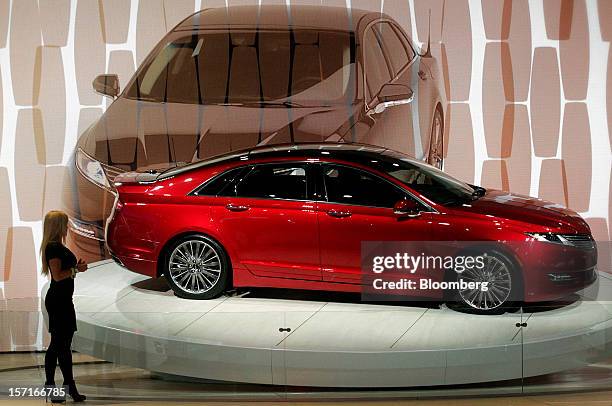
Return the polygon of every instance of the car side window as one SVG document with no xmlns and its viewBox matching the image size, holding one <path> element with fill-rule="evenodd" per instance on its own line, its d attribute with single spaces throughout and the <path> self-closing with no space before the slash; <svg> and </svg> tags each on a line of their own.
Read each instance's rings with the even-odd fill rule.
<svg viewBox="0 0 612 406">
<path fill-rule="evenodd" d="M 387 65 L 384 53 L 382 47 L 381 40 L 373 28 L 371 28 L 366 31 L 365 38 L 364 54 L 365 60 L 365 76 L 366 86 L 369 94 L 367 98 L 369 102 L 378 94 L 383 85 L 390 82 L 392 78 L 391 73 Z"/>
<path fill-rule="evenodd" d="M 329 164 L 323 166 L 323 176 L 328 202 L 355 205 L 376 207 L 391 208 L 400 200 L 407 198 L 407 194 L 391 183 L 375 175 L 363 170 L 346 166 Z"/>
<path fill-rule="evenodd" d="M 236 185 L 233 191 L 235 197 L 263 198 L 272 199 L 307 200 L 308 193 L 307 186 L 306 164 L 296 163 L 288 164 L 262 164 L 254 166 L 252 170 L 241 180 Z"/>
<path fill-rule="evenodd" d="M 384 22 L 375 25 L 374 29 L 376 29 L 384 44 L 386 53 L 390 60 L 392 67 L 394 76 L 410 62 L 414 56 L 414 53 L 411 47 L 400 38 L 395 28 L 389 22 Z"/>
<path fill-rule="evenodd" d="M 197 196 L 222 196 L 228 193 L 232 193 L 229 187 L 235 179 L 237 180 L 241 174 L 248 172 L 251 167 L 239 167 L 224 172 L 212 178 L 199 187 L 193 194 Z"/>
</svg>

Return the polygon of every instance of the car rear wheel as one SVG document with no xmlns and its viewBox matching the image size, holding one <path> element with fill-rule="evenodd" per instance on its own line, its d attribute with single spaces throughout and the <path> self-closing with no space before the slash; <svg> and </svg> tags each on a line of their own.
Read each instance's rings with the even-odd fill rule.
<svg viewBox="0 0 612 406">
<path fill-rule="evenodd" d="M 165 275 L 168 282 L 177 296 L 192 299 L 210 299 L 218 296 L 225 291 L 229 275 L 229 262 L 223 249 L 216 241 L 201 235 L 190 235 L 181 238 L 174 242 L 167 251 L 165 262 Z"/>
<path fill-rule="evenodd" d="M 485 314 L 502 312 L 508 310 L 513 310 L 520 306 L 522 283 L 519 273 L 514 263 L 505 255 L 499 252 L 493 251 L 484 253 L 484 266 L 480 269 L 476 267 L 466 269 L 460 273 L 452 272 L 457 275 L 453 278 L 458 282 L 474 282 L 478 283 L 477 287 L 458 289 L 454 292 L 452 306 L 475 313 Z M 486 282 L 486 288 L 482 287 L 483 282 Z"/>
<path fill-rule="evenodd" d="M 443 149 L 444 125 L 442 113 L 440 109 L 436 108 L 432 122 L 432 125 L 430 139 L 430 145 L 427 160 L 429 164 L 439 169 L 443 169 L 443 162 L 444 156 Z"/>
</svg>

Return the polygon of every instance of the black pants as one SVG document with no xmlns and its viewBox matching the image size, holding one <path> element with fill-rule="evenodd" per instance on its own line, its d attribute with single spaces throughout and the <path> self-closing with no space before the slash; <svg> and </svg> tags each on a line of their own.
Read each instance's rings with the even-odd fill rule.
<svg viewBox="0 0 612 406">
<path fill-rule="evenodd" d="M 74 383 L 72 367 L 72 361 L 71 344 L 73 336 L 73 332 L 57 332 L 51 334 L 51 339 L 50 344 L 45 355 L 45 364 L 46 384 L 54 384 L 54 377 L 56 368 L 58 361 L 64 380 L 64 385 L 71 385 Z"/>
</svg>

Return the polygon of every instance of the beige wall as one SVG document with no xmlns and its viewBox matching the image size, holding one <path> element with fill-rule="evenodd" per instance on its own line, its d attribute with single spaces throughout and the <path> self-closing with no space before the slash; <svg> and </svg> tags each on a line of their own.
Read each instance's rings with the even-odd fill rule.
<svg viewBox="0 0 612 406">
<path fill-rule="evenodd" d="M 295 0 L 291 3 L 311 3 L 383 10 L 401 23 L 416 41 L 426 41 L 429 9 L 434 54 L 443 68 L 447 95 L 447 171 L 468 181 L 549 199 L 575 209 L 587 218 L 598 240 L 610 240 L 612 88 L 610 41 L 612 37 L 612 0 L 335 0 L 331 1 Z M 0 0 L 0 128 L 0 350 L 33 348 L 43 343 L 42 323 L 37 313 L 38 293 L 45 280 L 38 276 L 36 248 L 40 240 L 41 218 L 48 209 L 61 208 L 59 197 L 65 166 L 80 131 L 103 112 L 107 101 L 90 89 L 93 76 L 105 72 L 119 73 L 123 85 L 150 49 L 169 28 L 198 8 L 225 6 L 225 0 Z M 229 5 L 249 3 L 257 4 L 257 0 L 229 0 Z M 265 3 L 285 3 L 281 0 L 261 0 Z"/>
</svg>

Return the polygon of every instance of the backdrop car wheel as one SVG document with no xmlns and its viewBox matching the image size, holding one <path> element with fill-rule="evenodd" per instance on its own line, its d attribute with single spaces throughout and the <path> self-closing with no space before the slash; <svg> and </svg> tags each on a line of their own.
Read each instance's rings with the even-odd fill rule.
<svg viewBox="0 0 612 406">
<path fill-rule="evenodd" d="M 432 125 L 430 139 L 430 145 L 427 160 L 429 164 L 439 169 L 443 169 L 444 149 L 443 151 L 444 123 L 442 113 L 440 109 L 436 108 L 432 122 Z"/>
<path fill-rule="evenodd" d="M 453 272 L 456 281 L 473 282 L 480 283 L 477 288 L 468 288 L 456 290 L 453 295 L 453 300 L 449 304 L 454 308 L 480 314 L 498 313 L 515 310 L 520 304 L 522 288 L 522 279 L 515 264 L 505 255 L 495 250 L 484 253 L 484 265 L 480 270 L 476 267 L 464 270 L 461 274 Z M 486 289 L 482 289 L 482 282 L 488 283 Z"/>
<path fill-rule="evenodd" d="M 179 239 L 172 244 L 167 251 L 165 262 L 165 275 L 168 282 L 177 296 L 192 299 L 210 299 L 218 296 L 225 291 L 230 271 L 228 258 L 221 246 L 210 238 L 200 235 L 189 235 Z"/>
</svg>

